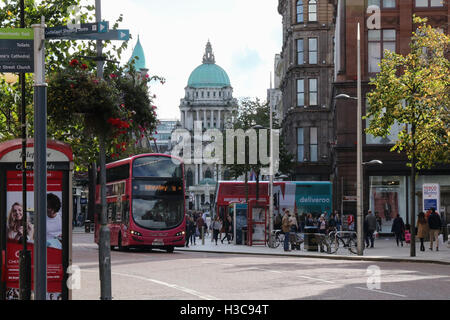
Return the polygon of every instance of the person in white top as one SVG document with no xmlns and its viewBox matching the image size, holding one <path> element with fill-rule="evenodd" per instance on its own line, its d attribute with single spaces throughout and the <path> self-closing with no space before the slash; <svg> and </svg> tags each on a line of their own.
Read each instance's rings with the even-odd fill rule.
<svg viewBox="0 0 450 320">
<path fill-rule="evenodd" d="M 54 243 L 55 238 L 61 242 L 62 238 L 62 219 L 60 211 L 61 207 L 61 202 L 59 198 L 55 194 L 49 193 L 47 196 L 47 242 Z M 53 247 L 55 245 L 48 245 Z"/>
</svg>

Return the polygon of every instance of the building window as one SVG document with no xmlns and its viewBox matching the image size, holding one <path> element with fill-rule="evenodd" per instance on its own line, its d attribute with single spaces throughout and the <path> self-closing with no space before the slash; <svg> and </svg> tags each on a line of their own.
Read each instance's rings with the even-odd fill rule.
<svg viewBox="0 0 450 320">
<path fill-rule="evenodd" d="M 318 104 L 318 89 L 317 82 L 318 82 L 316 78 L 311 78 L 313 79 L 309 79 L 309 105 L 312 106 L 317 106 Z"/>
<path fill-rule="evenodd" d="M 317 1 L 315 0 L 309 0 L 308 11 L 308 19 L 310 22 L 314 22 L 317 21 Z"/>
<path fill-rule="evenodd" d="M 299 162 L 303 162 L 305 161 L 304 150 L 304 129 L 302 128 L 297 128 L 297 161 Z"/>
<path fill-rule="evenodd" d="M 304 12 L 303 6 L 303 2 L 302 0 L 298 0 L 297 3 L 297 23 L 303 23 L 304 21 L 303 10 Z"/>
<path fill-rule="evenodd" d="M 297 82 L 297 106 L 300 107 L 305 105 L 305 92 L 304 83 L 304 79 L 298 79 Z"/>
<path fill-rule="evenodd" d="M 309 64 L 317 64 L 318 54 L 318 44 L 317 46 L 318 39 L 316 38 L 309 38 L 309 48 L 308 46 L 309 54 Z"/>
<path fill-rule="evenodd" d="M 376 73 L 380 71 L 379 65 L 382 58 L 385 54 L 385 50 L 388 50 L 392 52 L 396 51 L 396 29 L 385 29 L 381 30 L 368 30 L 368 69 L 369 73 Z"/>
<path fill-rule="evenodd" d="M 310 161 L 313 162 L 317 162 L 318 160 L 318 136 L 317 138 L 318 128 L 316 127 L 311 127 L 310 130 Z"/>
<path fill-rule="evenodd" d="M 192 180 L 194 180 L 192 171 L 189 169 L 187 173 L 187 187 L 189 187 L 193 185 L 194 183 L 194 181 Z"/>
<path fill-rule="evenodd" d="M 302 65 L 304 62 L 304 39 L 297 39 L 297 63 L 298 65 Z"/>
<path fill-rule="evenodd" d="M 382 8 L 395 8 L 396 6 L 396 0 L 368 0 L 368 6 L 374 5 L 379 7 Z"/>
<path fill-rule="evenodd" d="M 444 5 L 444 0 L 415 0 L 415 6 L 418 7 L 443 7 Z"/>
</svg>

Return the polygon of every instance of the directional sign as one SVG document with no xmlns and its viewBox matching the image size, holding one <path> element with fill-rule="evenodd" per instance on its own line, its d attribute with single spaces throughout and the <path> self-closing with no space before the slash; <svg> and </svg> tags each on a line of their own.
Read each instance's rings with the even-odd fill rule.
<svg viewBox="0 0 450 320">
<path fill-rule="evenodd" d="M 0 30 L 0 72 L 23 73 L 32 73 L 34 70 L 34 46 L 33 42 L 34 34 L 33 29 L 15 28 L 4 28 Z"/>
<path fill-rule="evenodd" d="M 103 41 L 111 40 L 128 41 L 129 39 L 129 30 L 125 29 L 120 29 L 116 30 L 109 30 L 108 32 L 102 33 L 92 33 L 80 34 L 76 33 L 68 34 L 64 35 L 63 39 L 78 40 L 105 40 Z"/>
<path fill-rule="evenodd" d="M 89 34 L 106 33 L 109 29 L 109 22 L 105 21 L 95 23 L 89 23 L 81 24 L 72 28 L 68 26 L 59 26 L 47 28 L 45 30 L 45 38 L 49 39 L 54 38 L 65 39 L 69 38 L 72 39 L 72 38 L 82 34 Z"/>
</svg>

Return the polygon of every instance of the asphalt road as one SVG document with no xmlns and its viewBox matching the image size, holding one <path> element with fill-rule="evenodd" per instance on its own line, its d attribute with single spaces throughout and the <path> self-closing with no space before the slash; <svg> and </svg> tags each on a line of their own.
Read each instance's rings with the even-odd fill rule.
<svg viewBox="0 0 450 320">
<path fill-rule="evenodd" d="M 369 300 L 450 299 L 450 268 L 444 265 L 421 263 L 369 262 L 317 259 L 289 257 L 186 252 L 175 251 L 172 255 L 160 250 L 149 251 L 111 252 L 112 264 L 112 294 L 114 300 L 266 300 L 339 300 L 356 299 Z M 80 289 L 73 289 L 72 300 L 99 300 L 100 290 L 97 245 L 93 244 L 92 234 L 73 234 L 73 264 L 79 267 L 81 271 Z"/>
</svg>

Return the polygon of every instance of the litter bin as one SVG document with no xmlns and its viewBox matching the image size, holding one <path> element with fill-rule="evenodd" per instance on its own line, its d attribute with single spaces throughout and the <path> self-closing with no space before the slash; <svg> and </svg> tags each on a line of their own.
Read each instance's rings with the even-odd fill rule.
<svg viewBox="0 0 450 320">
<path fill-rule="evenodd" d="M 85 223 L 85 233 L 90 233 L 91 229 L 91 224 L 90 220 L 86 220 Z"/>
<path fill-rule="evenodd" d="M 313 251 L 317 252 L 318 250 L 318 242 L 315 234 L 318 233 L 318 227 L 310 226 L 306 226 L 304 229 L 304 249 L 307 251 Z"/>
</svg>

